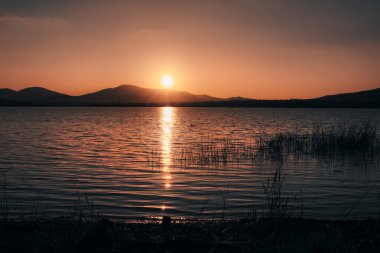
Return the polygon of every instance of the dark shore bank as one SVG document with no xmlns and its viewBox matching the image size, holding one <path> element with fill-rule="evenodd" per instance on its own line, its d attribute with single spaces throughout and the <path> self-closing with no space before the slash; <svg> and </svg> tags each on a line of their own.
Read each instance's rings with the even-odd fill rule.
<svg viewBox="0 0 380 253">
<path fill-rule="evenodd" d="M 175 220 L 167 221 L 155 220 L 134 222 L 130 221 L 122 222 L 103 219 L 87 222 L 63 219 L 55 219 L 20 221 L 1 221 L 0 226 L 0 248 L 2 253 L 11 252 L 148 252 L 310 252 L 380 252 L 380 220 L 350 221 L 335 221 L 289 218 L 265 218 L 253 220 L 215 221 L 193 221 Z"/>
</svg>

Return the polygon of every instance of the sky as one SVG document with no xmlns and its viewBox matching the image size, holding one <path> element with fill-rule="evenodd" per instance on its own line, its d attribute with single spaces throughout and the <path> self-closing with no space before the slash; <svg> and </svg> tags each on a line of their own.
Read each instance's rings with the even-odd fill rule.
<svg viewBox="0 0 380 253">
<path fill-rule="evenodd" d="M 159 78 L 168 73 L 175 79 L 173 89 L 222 97 L 240 96 L 263 99 L 310 98 L 330 94 L 363 90 L 380 87 L 380 0 L 331 0 L 327 1 L 315 0 L 277 0 L 202 0 L 197 1 L 171 0 L 111 0 L 107 1 L 93 0 L 67 0 L 63 1 L 49 0 L 0 0 L 0 86 L 17 90 L 31 86 L 40 86 L 66 94 L 77 95 L 123 84 L 132 84 L 147 88 L 162 88 Z"/>
</svg>

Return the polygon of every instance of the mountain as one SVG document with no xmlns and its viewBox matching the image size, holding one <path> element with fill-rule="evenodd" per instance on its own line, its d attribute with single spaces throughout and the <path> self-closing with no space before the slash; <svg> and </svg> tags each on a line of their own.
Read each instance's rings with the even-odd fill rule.
<svg viewBox="0 0 380 253">
<path fill-rule="evenodd" d="M 4 100 L 13 101 L 17 103 L 34 102 L 47 102 L 54 101 L 54 99 L 60 99 L 63 97 L 68 97 L 70 96 L 66 95 L 43 88 L 39 87 L 30 87 L 17 91 L 16 91 L 9 89 L 0 89 L 0 100 Z"/>
<path fill-rule="evenodd" d="M 56 92 L 40 87 L 32 87 L 16 91 L 9 89 L 0 89 L 0 106 L 160 106 L 164 105 L 185 106 L 242 107 L 341 107 L 364 108 L 380 108 L 380 88 L 359 92 L 330 95 L 312 99 L 267 100 L 250 99 L 241 97 L 233 97 L 224 99 L 205 95 L 197 95 L 182 91 L 165 90 L 157 89 L 147 89 L 132 85 L 122 85 L 117 87 L 105 89 L 92 93 L 76 96 L 71 96 Z"/>
<path fill-rule="evenodd" d="M 366 90 L 368 91 L 363 91 L 352 93 L 344 93 L 335 95 L 331 95 L 325 96 L 315 99 L 315 101 L 322 103 L 325 103 L 334 105 L 347 105 L 345 106 L 351 105 L 352 107 L 356 107 L 365 105 L 369 107 L 370 107 L 376 104 L 378 108 L 380 104 L 380 88 L 376 88 L 378 89 Z"/>
<path fill-rule="evenodd" d="M 102 90 L 92 93 L 80 96 L 80 100 L 86 103 L 93 104 L 109 104 L 114 103 L 114 104 L 137 103 L 135 104 L 144 103 L 185 103 L 194 102 L 215 101 L 219 101 L 220 98 L 213 97 L 205 95 L 195 95 L 187 92 L 179 91 L 168 90 L 148 89 L 132 85 L 122 85 L 115 88 L 110 88 Z"/>
<path fill-rule="evenodd" d="M 50 106 L 89 106 L 112 105 L 156 105 L 197 102 L 214 101 L 218 101 L 222 99 L 205 95 L 197 95 L 182 91 L 151 89 L 147 89 L 132 85 L 121 85 L 117 87 L 104 89 L 96 92 L 78 96 L 70 96 L 39 87 L 32 87 L 16 91 L 9 89 L 0 89 L 0 105 L 13 105 Z"/>
<path fill-rule="evenodd" d="M 218 101 L 213 101 L 193 103 L 182 104 L 182 106 L 190 106 L 213 107 L 274 107 L 297 108 L 380 108 L 380 87 L 375 89 L 350 93 L 346 93 L 331 95 L 310 99 L 297 99 L 275 100 L 264 100 L 240 98 L 241 97 L 225 99 Z"/>
<path fill-rule="evenodd" d="M 1 89 L 0 90 L 0 99 L 4 99 L 3 98 L 5 99 L 13 97 L 16 93 L 17 95 L 17 92 L 11 89 L 5 88 Z"/>
</svg>

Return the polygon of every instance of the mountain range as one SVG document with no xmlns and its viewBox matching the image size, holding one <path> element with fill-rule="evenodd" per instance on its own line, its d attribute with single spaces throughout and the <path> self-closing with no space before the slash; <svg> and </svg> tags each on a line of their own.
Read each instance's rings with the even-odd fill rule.
<svg viewBox="0 0 380 253">
<path fill-rule="evenodd" d="M 72 96 L 56 92 L 40 87 L 33 87 L 27 88 L 17 91 L 10 89 L 0 89 L 0 106 L 159 106 L 166 105 L 183 106 L 250 107 L 346 107 L 369 108 L 380 108 L 380 88 L 359 92 L 331 95 L 310 99 L 265 100 L 252 99 L 240 97 L 223 98 L 219 98 L 206 95 L 197 95 L 182 91 L 167 90 L 142 88 L 134 85 L 121 85 L 117 87 L 105 89 L 92 93 L 76 96 Z"/>
</svg>

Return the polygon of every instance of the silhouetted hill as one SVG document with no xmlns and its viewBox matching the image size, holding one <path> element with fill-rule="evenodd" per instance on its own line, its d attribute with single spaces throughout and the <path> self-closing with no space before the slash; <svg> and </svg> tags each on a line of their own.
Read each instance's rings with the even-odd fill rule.
<svg viewBox="0 0 380 253">
<path fill-rule="evenodd" d="M 15 94 L 17 94 L 17 92 L 11 89 L 5 88 L 1 89 L 0 90 L 0 100 L 9 100 L 9 99 L 13 100 L 15 98 Z"/>
<path fill-rule="evenodd" d="M 98 91 L 98 92 L 88 94 L 80 96 L 80 100 L 86 103 L 95 104 L 108 104 L 113 103 L 117 104 L 134 103 L 162 103 L 166 104 L 177 103 L 200 102 L 209 101 L 217 101 L 221 99 L 205 95 L 195 95 L 187 92 L 179 91 L 168 90 L 148 89 L 132 85 L 122 85 L 115 88 L 110 88 Z"/>
<path fill-rule="evenodd" d="M 312 99 L 267 100 L 250 99 L 241 97 L 234 97 L 223 99 L 205 95 L 195 95 L 187 92 L 181 91 L 154 89 L 147 89 L 132 85 L 122 85 L 117 87 L 105 89 L 96 92 L 78 96 L 71 96 L 48 90 L 44 88 L 36 87 L 27 88 L 19 91 L 15 91 L 10 89 L 0 89 L 0 106 L 160 106 L 164 105 L 183 106 L 196 106 L 200 107 L 204 106 L 223 107 L 341 107 L 364 108 L 380 108 L 380 88 L 359 92 L 330 95 Z"/>
<path fill-rule="evenodd" d="M 380 87 L 375 89 L 351 93 L 345 93 L 333 95 L 330 95 L 312 99 L 299 99 L 277 100 L 240 99 L 232 98 L 234 99 L 227 99 L 219 101 L 214 101 L 182 104 L 182 106 L 219 107 L 275 107 L 298 108 L 306 107 L 307 108 L 380 108 Z"/>
<path fill-rule="evenodd" d="M 380 88 L 376 88 L 378 89 L 366 90 L 368 91 L 363 91 L 352 93 L 344 93 L 335 95 L 331 95 L 325 96 L 315 99 L 315 101 L 319 102 L 319 103 L 335 105 L 342 105 L 354 107 L 358 107 L 362 106 L 371 107 L 376 104 L 378 108 L 380 104 Z"/>
<path fill-rule="evenodd" d="M 318 99 L 325 100 L 333 100 L 331 99 L 337 100 L 354 101 L 360 99 L 364 99 L 371 100 L 378 99 L 380 95 L 380 88 L 376 88 L 376 89 L 369 90 L 351 93 L 344 93 L 333 95 L 329 95 L 318 98 Z"/>
<path fill-rule="evenodd" d="M 6 103 L 3 101 L 13 101 L 12 103 L 20 104 L 25 103 L 38 103 L 43 102 L 50 103 L 52 102 L 56 99 L 70 96 L 66 95 L 43 88 L 39 87 L 30 87 L 17 91 L 16 91 L 9 89 L 0 89 L 0 98 L 3 102 L 1 103 Z"/>
<path fill-rule="evenodd" d="M 238 101 L 245 100 L 249 100 L 249 98 L 241 97 L 242 96 L 238 96 L 236 97 L 232 97 L 224 99 L 222 100 L 229 101 Z"/>
</svg>

